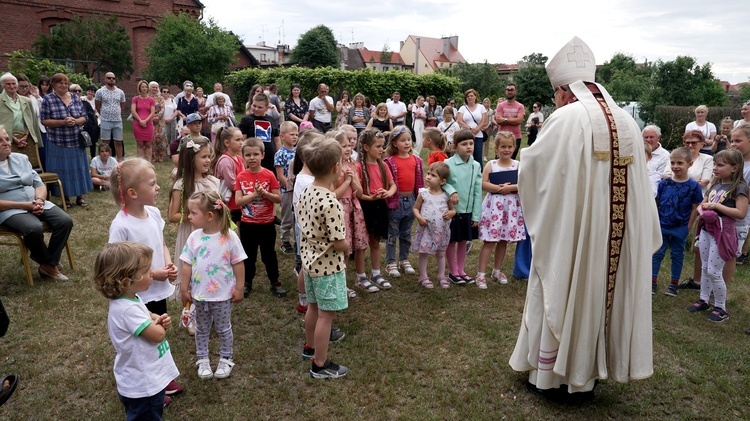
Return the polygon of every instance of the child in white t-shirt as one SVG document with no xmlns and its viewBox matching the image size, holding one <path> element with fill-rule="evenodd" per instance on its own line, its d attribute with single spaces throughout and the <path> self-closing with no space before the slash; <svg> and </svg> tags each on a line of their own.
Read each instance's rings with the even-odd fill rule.
<svg viewBox="0 0 750 421">
<path fill-rule="evenodd" d="M 125 407 L 127 419 L 161 419 L 167 385 L 180 374 L 171 355 L 169 344 L 166 339 L 166 331 L 171 325 L 171 318 L 166 314 L 158 315 L 150 312 L 137 294 L 146 291 L 152 282 L 151 262 L 154 251 L 144 245 L 127 241 L 107 244 L 96 258 L 94 278 L 96 288 L 109 300 L 108 328 L 110 339 L 117 353 L 114 364 L 114 372 L 119 398 Z"/>
<path fill-rule="evenodd" d="M 95 187 L 99 187 L 100 190 L 110 190 L 110 175 L 113 169 L 117 166 L 117 162 L 115 158 L 111 157 L 111 148 L 106 144 L 101 143 L 98 147 L 98 156 L 95 156 L 92 160 L 90 166 L 92 181 Z"/>
</svg>

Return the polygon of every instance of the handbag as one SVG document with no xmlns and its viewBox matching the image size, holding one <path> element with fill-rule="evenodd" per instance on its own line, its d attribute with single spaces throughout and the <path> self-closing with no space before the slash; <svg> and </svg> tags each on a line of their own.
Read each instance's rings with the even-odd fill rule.
<svg viewBox="0 0 750 421">
<path fill-rule="evenodd" d="M 81 128 L 79 132 L 78 138 L 79 146 L 83 148 L 88 148 L 92 146 L 92 139 L 90 135 L 87 131 L 82 128 Z"/>
<path fill-rule="evenodd" d="M 0 337 L 4 336 L 6 333 L 9 326 L 10 319 L 3 305 L 1 299 L 0 301 Z"/>
<path fill-rule="evenodd" d="M 79 133 L 77 139 L 78 139 L 79 147 L 87 148 L 92 146 L 92 139 L 89 133 L 85 131 L 85 129 L 81 126 L 79 129 Z M 69 104 L 66 108 L 68 116 L 72 117 L 72 114 L 70 112 Z M 82 103 L 82 108 L 84 108 L 85 113 L 85 108 Z M 74 103 L 71 101 L 71 105 Z"/>
</svg>

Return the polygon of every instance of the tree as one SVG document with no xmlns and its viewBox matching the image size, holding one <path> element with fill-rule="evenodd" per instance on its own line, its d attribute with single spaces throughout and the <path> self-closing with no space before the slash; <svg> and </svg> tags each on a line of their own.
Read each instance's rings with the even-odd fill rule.
<svg viewBox="0 0 750 421">
<path fill-rule="evenodd" d="M 710 62 L 701 66 L 697 64 L 694 58 L 686 56 L 679 56 L 673 61 L 664 62 L 660 60 L 654 64 L 653 73 L 650 79 L 650 85 L 644 97 L 639 114 L 642 119 L 647 122 L 653 122 L 655 108 L 660 105 L 695 106 L 702 104 L 709 106 L 721 106 L 727 104 L 728 96 L 721 86 L 719 81 L 713 75 Z"/>
<path fill-rule="evenodd" d="M 521 60 L 532 65 L 545 66 L 546 63 L 548 59 L 548 57 L 540 53 L 531 53 L 530 55 L 526 56 L 524 56 Z"/>
<path fill-rule="evenodd" d="M 384 44 L 383 48 L 380 54 L 380 62 L 383 63 L 391 63 L 391 61 L 393 56 L 393 52 L 391 52 L 389 47 L 387 43 L 385 44 Z"/>
<path fill-rule="evenodd" d="M 223 80 L 225 73 L 234 60 L 241 43 L 236 35 L 219 27 L 211 17 L 208 21 L 199 21 L 184 13 L 177 15 L 169 13 L 158 21 L 156 33 L 146 51 L 149 63 L 144 71 L 144 78 L 165 83 L 178 85 L 185 80 L 190 80 L 200 85 L 207 87 L 218 81 Z"/>
<path fill-rule="evenodd" d="M 616 53 L 611 60 L 601 65 L 597 71 L 597 80 L 604 85 L 607 90 L 615 100 L 619 102 L 642 101 L 647 91 L 649 90 L 652 67 L 647 62 L 642 65 L 637 64 L 632 56 L 622 53 Z"/>
<path fill-rule="evenodd" d="M 503 94 L 505 85 L 508 83 L 508 79 L 498 75 L 496 66 L 486 62 L 482 63 L 458 63 L 451 69 L 442 69 L 440 73 L 458 78 L 461 82 L 459 89 L 462 93 L 469 89 L 474 89 L 478 91 L 482 97 L 488 97 L 496 98 Z M 482 98 L 477 98 L 480 102 Z"/>
<path fill-rule="evenodd" d="M 43 76 L 50 77 L 56 73 L 65 73 L 69 78 L 71 84 L 78 84 L 85 88 L 87 86 L 92 84 L 92 80 L 88 75 L 80 73 L 71 73 L 69 69 L 63 64 L 46 59 L 41 59 L 35 58 L 31 52 L 23 50 L 19 50 L 11 53 L 9 58 L 8 67 L 9 71 L 15 75 L 22 74 L 26 75 L 33 84 L 36 84 L 39 79 Z"/>
<path fill-rule="evenodd" d="M 318 25 L 301 35 L 291 55 L 291 62 L 308 67 L 338 67 L 339 63 L 339 57 L 337 45 L 334 35 L 331 29 L 324 25 Z"/>
<path fill-rule="evenodd" d="M 97 63 L 73 63 L 74 71 L 92 76 L 97 72 L 113 72 L 123 78 L 127 79 L 133 71 L 133 58 L 131 54 L 131 40 L 125 28 L 119 24 L 116 16 L 105 17 L 101 15 L 83 17 L 75 16 L 69 21 L 56 25 L 51 33 L 40 35 L 33 44 L 35 56 L 47 58 L 92 61 Z"/>
<path fill-rule="evenodd" d="M 740 96 L 741 100 L 743 103 L 750 100 L 750 83 L 745 82 L 747 83 L 742 83 L 740 86 Z"/>
<path fill-rule="evenodd" d="M 630 55 L 623 53 L 617 52 L 610 60 L 606 62 L 597 69 L 597 78 L 601 84 L 605 84 L 610 83 L 614 76 L 617 72 L 634 74 L 636 70 L 636 66 L 635 59 Z"/>
<path fill-rule="evenodd" d="M 530 108 L 531 103 L 538 102 L 543 105 L 554 105 L 552 99 L 554 92 L 546 72 L 545 65 L 548 59 L 547 57 L 540 53 L 531 53 L 521 59 L 528 64 L 521 66 L 518 72 L 514 75 L 513 80 L 517 88 L 517 100 Z"/>
</svg>

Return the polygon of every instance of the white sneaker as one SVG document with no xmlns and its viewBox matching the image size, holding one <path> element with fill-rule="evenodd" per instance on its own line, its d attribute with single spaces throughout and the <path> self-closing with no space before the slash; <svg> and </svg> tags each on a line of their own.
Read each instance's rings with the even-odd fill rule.
<svg viewBox="0 0 750 421">
<path fill-rule="evenodd" d="M 235 363 L 228 359 L 220 358 L 217 368 L 213 376 L 215 378 L 221 379 L 229 377 L 235 364 Z"/>
<path fill-rule="evenodd" d="M 393 262 L 395 263 L 391 263 L 387 264 L 386 268 L 386 272 L 389 276 L 396 277 L 400 277 L 401 275 L 398 269 L 397 263 Z"/>
<path fill-rule="evenodd" d="M 415 273 L 415 271 L 408 260 L 403 260 L 400 264 L 401 269 L 403 270 L 405 274 L 410 275 L 416 274 Z"/>
<path fill-rule="evenodd" d="M 215 376 L 211 369 L 209 359 L 201 359 L 195 362 L 198 367 L 198 377 L 202 379 L 209 379 Z"/>
</svg>

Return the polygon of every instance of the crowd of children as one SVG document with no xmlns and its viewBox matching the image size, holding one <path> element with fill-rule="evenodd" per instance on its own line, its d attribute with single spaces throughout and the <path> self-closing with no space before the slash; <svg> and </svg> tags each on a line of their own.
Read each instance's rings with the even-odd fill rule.
<svg viewBox="0 0 750 421">
<path fill-rule="evenodd" d="M 135 413 L 168 394 L 182 391 L 164 332 L 172 325 L 167 312 L 167 297 L 179 298 L 193 314 L 198 378 L 227 378 L 234 368 L 231 309 L 253 290 L 258 249 L 274 296 L 285 297 L 277 256 L 276 210 L 280 204 L 280 251 L 295 255 L 298 296 L 297 310 L 305 315 L 305 343 L 301 357 L 311 362 L 309 373 L 312 378 L 336 378 L 346 375 L 349 368 L 333 363 L 328 356 L 329 343 L 344 336 L 333 323 L 336 312 L 347 308 L 356 291 L 347 287 L 347 259 L 353 258 L 356 275 L 349 285 L 369 294 L 392 288 L 390 279 L 417 274 L 409 259 L 410 252 L 418 253 L 418 286 L 434 289 L 427 270 L 429 255 L 436 255 L 437 286 L 476 284 L 479 289 L 488 289 L 487 265 L 494 248 L 494 259 L 489 278 L 506 285 L 508 278 L 502 270 L 508 244 L 527 238 L 517 185 L 520 162 L 512 158 L 517 149 L 514 134 L 500 131 L 494 141 L 495 158 L 482 167 L 474 158 L 474 135 L 454 124 L 452 107 L 445 107 L 441 124 L 421 130 L 419 143 L 429 150 L 425 172 L 422 158 L 415 153 L 412 132 L 403 126 L 385 125 L 378 112 L 361 133 L 347 124 L 324 135 L 286 121 L 277 129 L 262 119 L 269 99 L 257 94 L 242 128 L 227 127 L 218 131 L 214 145 L 199 134 L 200 118 L 188 116 L 188 132 L 181 140 L 169 198 L 168 221 L 180 225 L 173 255 L 163 240 L 164 221 L 155 205 L 159 187 L 153 165 L 137 157 L 117 163 L 104 146 L 90 166 L 102 189 L 109 189 L 121 208 L 111 223 L 109 245 L 98 255 L 95 278 L 99 290 L 110 300 L 110 335 L 117 351 L 115 374 L 122 403 Z M 748 187 L 744 180 L 750 171 L 750 128 L 743 126 L 727 133 L 728 148 L 714 157 L 714 177 L 704 198 L 699 184 L 687 176 L 692 162 L 691 151 L 680 147 L 670 154 L 671 176 L 658 181 L 656 194 L 664 242 L 653 258 L 653 292 L 657 290 L 659 269 L 667 248 L 671 248 L 672 271 L 666 295 L 676 296 L 689 227 L 698 219 L 697 243 L 702 263 L 700 299 L 687 310 L 693 312 L 709 310 L 709 296 L 713 294 L 713 322 L 727 319 L 724 265 L 736 257 L 747 234 Z M 483 242 L 476 271 L 466 267 L 467 244 L 476 238 Z M 213 371 L 207 349 L 211 326 L 215 327 L 220 345 L 218 365 Z M 148 383 L 141 394 L 126 385 L 141 369 L 151 372 L 138 381 Z M 385 271 L 381 273 L 381 240 L 385 240 Z M 364 264 L 369 247 L 371 269 L 369 277 Z"/>
</svg>

